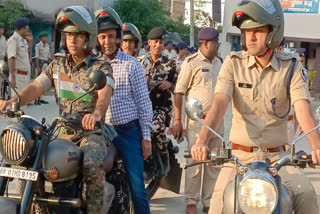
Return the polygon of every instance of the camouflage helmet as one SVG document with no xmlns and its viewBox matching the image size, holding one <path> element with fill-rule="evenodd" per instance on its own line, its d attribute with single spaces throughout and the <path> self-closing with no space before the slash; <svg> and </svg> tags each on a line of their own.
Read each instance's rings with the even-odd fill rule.
<svg viewBox="0 0 320 214">
<path fill-rule="evenodd" d="M 85 46 L 86 51 L 90 52 L 96 45 L 97 41 L 97 23 L 93 13 L 90 9 L 84 6 L 70 6 L 61 10 L 57 16 L 56 23 L 56 28 L 63 33 L 66 32 L 76 33 L 80 32 L 84 32 L 88 33 L 88 39 Z M 66 48 L 64 34 L 62 34 L 62 46 L 65 50 Z"/>
<path fill-rule="evenodd" d="M 270 25 L 272 28 L 266 40 L 266 46 L 270 49 L 274 49 L 279 46 L 284 34 L 284 17 L 282 9 L 279 0 L 242 0 L 237 8 L 236 7 L 233 13 L 232 21 L 232 25 L 238 27 L 241 31 L 241 43 L 242 47 L 246 50 L 244 30 L 247 29 Z"/>
<path fill-rule="evenodd" d="M 117 32 L 117 45 L 120 49 L 121 45 L 122 39 L 123 36 L 122 31 L 122 22 L 119 16 L 115 10 L 110 7 L 106 7 L 106 8 L 96 10 L 95 12 L 95 16 L 97 20 L 98 26 L 98 31 L 106 29 L 115 29 Z"/>
<path fill-rule="evenodd" d="M 123 24 L 123 29 L 122 27 L 123 33 L 123 40 L 135 40 L 135 54 L 137 55 L 139 52 L 141 48 L 142 44 L 142 38 L 140 33 L 138 29 L 135 25 L 126 22 L 126 23 Z"/>
</svg>

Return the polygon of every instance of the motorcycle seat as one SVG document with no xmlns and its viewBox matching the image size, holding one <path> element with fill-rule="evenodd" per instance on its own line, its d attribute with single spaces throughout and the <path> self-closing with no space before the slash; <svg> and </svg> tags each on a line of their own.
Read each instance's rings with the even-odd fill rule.
<svg viewBox="0 0 320 214">
<path fill-rule="evenodd" d="M 114 163 L 118 155 L 118 152 L 115 146 L 111 143 L 108 148 L 106 156 L 104 157 L 103 166 L 104 169 L 106 173 L 110 172 L 112 170 L 113 166 Z"/>
</svg>

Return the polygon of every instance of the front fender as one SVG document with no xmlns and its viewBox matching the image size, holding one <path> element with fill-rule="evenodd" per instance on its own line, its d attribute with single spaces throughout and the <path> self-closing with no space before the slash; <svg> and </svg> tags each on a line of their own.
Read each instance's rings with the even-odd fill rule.
<svg viewBox="0 0 320 214">
<path fill-rule="evenodd" d="M 17 213 L 18 209 L 18 204 L 15 200 L 4 197 L 0 197 L 0 214 L 13 214 Z"/>
</svg>

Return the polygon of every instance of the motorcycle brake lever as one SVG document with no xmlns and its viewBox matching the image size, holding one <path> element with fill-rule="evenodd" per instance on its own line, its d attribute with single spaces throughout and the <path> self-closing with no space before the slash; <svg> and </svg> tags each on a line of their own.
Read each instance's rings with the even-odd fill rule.
<svg viewBox="0 0 320 214">
<path fill-rule="evenodd" d="M 184 166 L 183 168 L 186 169 L 190 167 L 202 164 L 204 164 L 212 162 L 212 160 L 205 160 L 207 161 L 202 161 L 189 164 Z"/>
</svg>

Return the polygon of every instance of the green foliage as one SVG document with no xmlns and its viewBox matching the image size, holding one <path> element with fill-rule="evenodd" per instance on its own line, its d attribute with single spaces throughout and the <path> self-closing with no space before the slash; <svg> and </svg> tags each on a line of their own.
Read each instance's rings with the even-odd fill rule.
<svg viewBox="0 0 320 214">
<path fill-rule="evenodd" d="M 128 22 L 132 23 L 136 25 L 142 35 L 147 35 L 150 30 L 154 27 L 159 26 L 164 27 L 167 31 L 176 32 L 180 34 L 188 34 L 190 30 L 190 26 L 183 23 L 184 21 L 182 17 L 179 18 L 177 22 L 170 19 L 170 12 L 165 10 L 160 0 L 118 0 L 115 5 L 115 9 L 121 18 L 123 22 Z M 194 30 L 198 32 L 198 29 Z"/>
<path fill-rule="evenodd" d="M 3 8 L 0 8 L 0 22 L 3 22 L 5 25 L 5 31 L 7 31 L 14 30 L 15 28 L 14 23 L 16 18 L 23 17 L 24 17 L 24 9 L 22 4 L 20 3 L 15 2 L 11 1 L 6 1 Z"/>
</svg>

